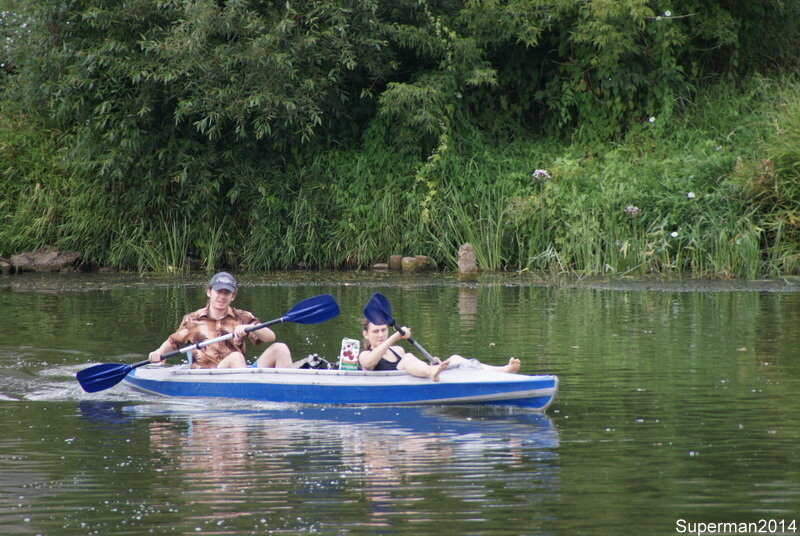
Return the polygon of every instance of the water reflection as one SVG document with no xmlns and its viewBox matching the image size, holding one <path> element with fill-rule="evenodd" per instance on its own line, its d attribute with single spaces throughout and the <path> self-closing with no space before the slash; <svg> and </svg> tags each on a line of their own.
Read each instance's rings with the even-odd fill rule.
<svg viewBox="0 0 800 536">
<path fill-rule="evenodd" d="M 474 326 L 478 310 L 478 304 L 477 300 L 478 294 L 477 287 L 461 286 L 458 290 L 458 312 L 460 321 L 463 327 L 469 327 Z"/>
<path fill-rule="evenodd" d="M 559 487 L 557 464 L 558 433 L 550 419 L 544 415 L 499 408 L 454 407 L 450 408 L 343 408 L 301 407 L 262 410 L 90 403 L 80 405 L 82 417 L 101 427 L 123 427 L 146 419 L 152 456 L 164 456 L 164 462 L 153 475 L 152 489 L 181 489 L 182 510 L 192 511 L 191 522 L 221 528 L 254 519 L 272 529 L 293 528 L 285 513 L 302 503 L 306 514 L 304 528 L 335 524 L 385 527 L 395 522 L 398 515 L 413 517 L 417 523 L 440 523 L 444 512 L 460 511 L 476 517 L 487 515 L 483 508 L 497 500 L 498 484 L 530 502 L 553 501 Z M 443 497 L 431 502 L 432 494 Z"/>
<path fill-rule="evenodd" d="M 135 287 L 51 295 L 24 292 L 6 293 L 0 325 L 0 448 L 0 532 L 73 536 L 77 534 L 269 534 L 434 534 L 438 536 L 514 534 L 668 534 L 679 517 L 700 521 L 787 516 L 799 510 L 797 440 L 800 435 L 800 294 L 575 290 L 501 285 L 345 285 L 329 284 L 247 287 L 239 304 L 266 319 L 278 317 L 299 300 L 321 292 L 333 293 L 343 314 L 319 326 L 280 325 L 280 335 L 300 357 L 312 352 L 336 356 L 342 336 L 359 336 L 356 320 L 371 293 L 379 290 L 391 300 L 397 321 L 413 326 L 418 341 L 434 354 L 461 353 L 498 365 L 513 355 L 523 359 L 523 373 L 556 373 L 562 381 L 559 396 L 550 413 L 559 430 L 545 417 L 472 408 L 292 408 L 203 401 L 198 405 L 180 405 L 121 386 L 89 396 L 74 381 L 74 373 L 92 362 L 137 362 L 203 298 L 201 281 L 187 285 L 145 282 Z"/>
</svg>

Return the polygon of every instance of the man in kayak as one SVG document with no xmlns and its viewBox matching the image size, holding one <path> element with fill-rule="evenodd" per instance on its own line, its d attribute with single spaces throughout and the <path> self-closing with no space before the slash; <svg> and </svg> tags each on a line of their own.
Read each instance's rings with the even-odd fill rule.
<svg viewBox="0 0 800 536">
<path fill-rule="evenodd" d="M 411 337 L 411 329 L 405 326 L 395 333 L 388 335 L 388 326 L 373 324 L 363 317 L 361 323 L 363 328 L 364 346 L 365 350 L 359 354 L 359 362 L 363 370 L 404 370 L 415 377 L 427 377 L 433 381 L 439 381 L 439 374 L 447 368 L 468 367 L 484 368 L 502 372 L 515 373 L 520 369 L 521 363 L 519 359 L 510 358 L 508 364 L 503 366 L 493 366 L 483 364 L 473 359 L 469 360 L 459 355 L 452 355 L 447 360 L 432 364 L 427 364 L 409 352 L 405 352 L 401 346 L 392 346 L 401 339 L 407 339 Z"/>
<path fill-rule="evenodd" d="M 192 368 L 242 368 L 247 367 L 245 355 L 245 339 L 249 339 L 254 345 L 263 342 L 272 343 L 276 338 L 274 331 L 266 327 L 246 334 L 245 329 L 260 322 L 251 312 L 233 308 L 229 305 L 235 300 L 238 285 L 234 277 L 226 272 L 219 272 L 212 277 L 206 289 L 206 294 L 209 299 L 207 306 L 185 316 L 177 330 L 165 340 L 160 347 L 149 354 L 149 360 L 154 363 L 161 362 L 162 355 L 188 344 L 193 344 L 230 333 L 235 333 L 233 338 L 204 347 L 193 352 L 191 363 Z M 255 366 L 268 368 L 275 367 L 288 367 L 292 362 L 291 356 L 288 346 L 283 343 L 273 343 L 259 357 Z"/>
</svg>

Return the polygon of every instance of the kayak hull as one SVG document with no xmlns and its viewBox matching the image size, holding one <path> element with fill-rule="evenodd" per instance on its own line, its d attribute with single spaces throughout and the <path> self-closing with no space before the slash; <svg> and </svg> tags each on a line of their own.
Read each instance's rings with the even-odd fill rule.
<svg viewBox="0 0 800 536">
<path fill-rule="evenodd" d="M 377 372 L 301 369 L 189 369 L 184 366 L 170 367 L 148 367 L 135 368 L 124 379 L 135 388 L 157 394 L 176 397 L 208 397 L 305 404 L 376 406 L 397 405 L 478 404 L 519 406 L 544 411 L 552 402 L 557 392 L 558 380 L 556 376 L 512 374 L 480 369 L 455 369 L 442 371 L 439 382 L 413 377 L 403 371 L 385 371 Z"/>
</svg>

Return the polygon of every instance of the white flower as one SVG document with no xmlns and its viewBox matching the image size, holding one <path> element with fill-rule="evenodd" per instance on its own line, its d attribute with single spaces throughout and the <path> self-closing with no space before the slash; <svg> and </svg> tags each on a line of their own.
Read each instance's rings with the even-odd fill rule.
<svg viewBox="0 0 800 536">
<path fill-rule="evenodd" d="M 695 193 L 690 191 L 686 195 L 688 199 L 694 199 L 696 197 Z"/>
<path fill-rule="evenodd" d="M 535 180 L 541 182 L 548 180 L 552 178 L 547 170 L 537 169 L 532 172 L 531 176 Z"/>
<path fill-rule="evenodd" d="M 674 238 L 678 237 L 678 233 L 677 231 L 673 231 L 670 236 L 673 238 Z"/>
<path fill-rule="evenodd" d="M 671 12 L 669 11 L 665 11 L 664 14 L 665 17 L 669 17 L 671 16 Z"/>
<path fill-rule="evenodd" d="M 653 123 L 655 121 L 655 117 L 652 116 L 647 120 L 651 123 Z"/>
<path fill-rule="evenodd" d="M 625 212 L 629 215 L 633 217 L 637 216 L 641 214 L 641 210 L 637 207 L 633 205 L 630 205 L 626 207 Z"/>
</svg>

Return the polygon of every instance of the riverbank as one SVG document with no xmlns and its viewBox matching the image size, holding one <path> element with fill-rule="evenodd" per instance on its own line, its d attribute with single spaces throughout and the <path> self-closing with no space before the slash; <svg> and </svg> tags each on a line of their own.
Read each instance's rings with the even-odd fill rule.
<svg viewBox="0 0 800 536">
<path fill-rule="evenodd" d="M 617 291 L 692 292 L 748 292 L 791 293 L 800 292 L 800 276 L 793 276 L 759 279 L 719 278 L 670 278 L 658 276 L 618 277 L 591 277 L 583 278 L 560 276 L 547 279 L 524 273 L 488 273 L 480 275 L 475 282 L 460 282 L 456 273 L 440 272 L 408 275 L 366 271 L 277 271 L 266 273 L 240 274 L 243 291 L 250 287 L 289 286 L 368 286 L 398 288 L 433 286 L 472 288 L 497 286 L 514 287 L 549 287 L 555 289 L 587 289 Z M 0 277 L 0 290 L 8 292 L 42 292 L 49 293 L 102 291 L 121 288 L 200 287 L 207 283 L 208 277 L 205 273 L 182 276 L 168 276 L 156 274 L 115 273 L 109 274 L 76 273 L 66 274 L 42 274 L 26 273 Z"/>
<path fill-rule="evenodd" d="M 17 114 L 0 120 L 0 146 L 14 147 L 20 157 L 0 166 L 0 183 L 8 201 L 0 203 L 0 257 L 46 245 L 80 253 L 82 266 L 172 274 L 229 267 L 256 272 L 303 269 L 366 269 L 394 254 L 430 256 L 439 269 L 455 269 L 457 249 L 466 242 L 472 243 L 481 270 L 595 276 L 663 274 L 668 277 L 737 277 L 750 279 L 800 274 L 800 266 L 795 167 L 800 119 L 800 84 L 794 79 L 753 77 L 736 83 L 722 82 L 700 93 L 682 113 L 636 125 L 618 139 L 602 142 L 535 135 L 506 136 L 476 132 L 458 138 L 442 157 L 421 167 L 419 157 L 368 145 L 327 148 L 319 146 L 299 149 L 295 159 L 242 188 L 232 205 L 212 189 L 191 189 L 202 209 L 177 197 L 160 205 L 135 189 L 110 189 L 106 180 L 60 168 L 57 146 L 75 142 L 68 133 L 48 132 L 33 117 Z"/>
</svg>

